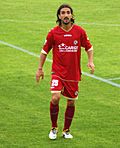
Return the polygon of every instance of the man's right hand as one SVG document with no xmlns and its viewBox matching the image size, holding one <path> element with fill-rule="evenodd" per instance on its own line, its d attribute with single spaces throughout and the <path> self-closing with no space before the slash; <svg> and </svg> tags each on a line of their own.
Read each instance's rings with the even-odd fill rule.
<svg viewBox="0 0 120 148">
<path fill-rule="evenodd" d="M 36 73 L 36 81 L 39 82 L 40 78 L 44 79 L 44 73 L 42 69 L 38 69 Z"/>
</svg>

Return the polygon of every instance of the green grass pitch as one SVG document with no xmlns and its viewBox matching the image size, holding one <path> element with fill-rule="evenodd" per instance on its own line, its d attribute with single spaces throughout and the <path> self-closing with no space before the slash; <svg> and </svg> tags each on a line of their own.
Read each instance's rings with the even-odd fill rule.
<svg viewBox="0 0 120 148">
<path fill-rule="evenodd" d="M 48 140 L 48 133 L 50 129 L 49 108 L 49 103 L 51 98 L 51 94 L 49 90 L 51 63 L 47 61 L 44 66 L 45 78 L 37 85 L 35 79 L 35 74 L 38 67 L 39 58 L 17 50 L 9 46 L 3 44 L 2 41 L 27 50 L 38 55 L 43 45 L 46 36 L 49 30 L 56 25 L 56 11 L 59 5 L 63 3 L 68 3 L 73 7 L 76 23 L 81 26 L 86 30 L 91 41 L 94 47 L 94 62 L 96 66 L 95 75 L 106 80 L 110 79 L 119 86 L 120 84 L 120 15 L 119 11 L 120 5 L 120 0 L 114 0 L 107 1 L 103 0 L 100 1 L 96 0 L 70 0 L 72 1 L 54 0 L 49 1 L 45 0 L 41 1 L 35 0 L 4 0 L 0 0 L 0 148 L 63 148 L 120 148 L 120 88 L 90 77 L 83 75 L 80 84 L 80 89 L 79 98 L 76 103 L 76 110 L 74 119 L 71 127 L 71 131 L 74 137 L 72 140 L 66 140 L 61 137 L 64 119 L 64 113 L 66 105 L 66 101 L 64 97 L 61 97 L 60 106 L 60 110 L 58 122 L 59 128 L 58 139 L 54 141 Z M 85 51 L 82 49 L 82 71 L 89 73 L 87 66 L 87 57 Z M 51 53 L 47 57 L 52 60 Z"/>
</svg>

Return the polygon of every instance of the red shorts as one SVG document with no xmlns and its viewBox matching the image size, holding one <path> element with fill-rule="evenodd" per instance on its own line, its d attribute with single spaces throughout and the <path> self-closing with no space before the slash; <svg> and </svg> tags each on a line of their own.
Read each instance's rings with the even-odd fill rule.
<svg viewBox="0 0 120 148">
<path fill-rule="evenodd" d="M 51 91 L 52 93 L 57 92 L 61 92 L 62 94 L 63 95 L 68 98 L 71 99 L 77 99 L 78 95 L 78 82 L 74 81 L 68 81 L 64 80 L 59 77 L 55 75 L 52 75 L 51 84 Z"/>
</svg>

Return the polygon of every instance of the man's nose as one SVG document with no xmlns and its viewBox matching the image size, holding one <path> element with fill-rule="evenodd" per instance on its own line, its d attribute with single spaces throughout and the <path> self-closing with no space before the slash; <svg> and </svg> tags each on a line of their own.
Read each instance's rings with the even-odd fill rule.
<svg viewBox="0 0 120 148">
<path fill-rule="evenodd" d="M 67 11 L 65 14 L 65 17 L 68 16 Z"/>
</svg>

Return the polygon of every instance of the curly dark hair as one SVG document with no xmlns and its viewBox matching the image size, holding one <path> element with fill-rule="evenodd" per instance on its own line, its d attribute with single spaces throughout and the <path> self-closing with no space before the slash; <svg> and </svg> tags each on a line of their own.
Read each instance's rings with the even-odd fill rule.
<svg viewBox="0 0 120 148">
<path fill-rule="evenodd" d="M 70 5 L 66 4 L 63 4 L 58 8 L 57 13 L 57 18 L 56 23 L 60 23 L 58 24 L 61 25 L 61 19 L 59 19 L 60 11 L 62 8 L 69 8 L 71 11 L 71 13 L 73 16 L 71 19 L 71 22 L 74 23 L 75 21 L 73 11 L 73 10 Z"/>
</svg>

